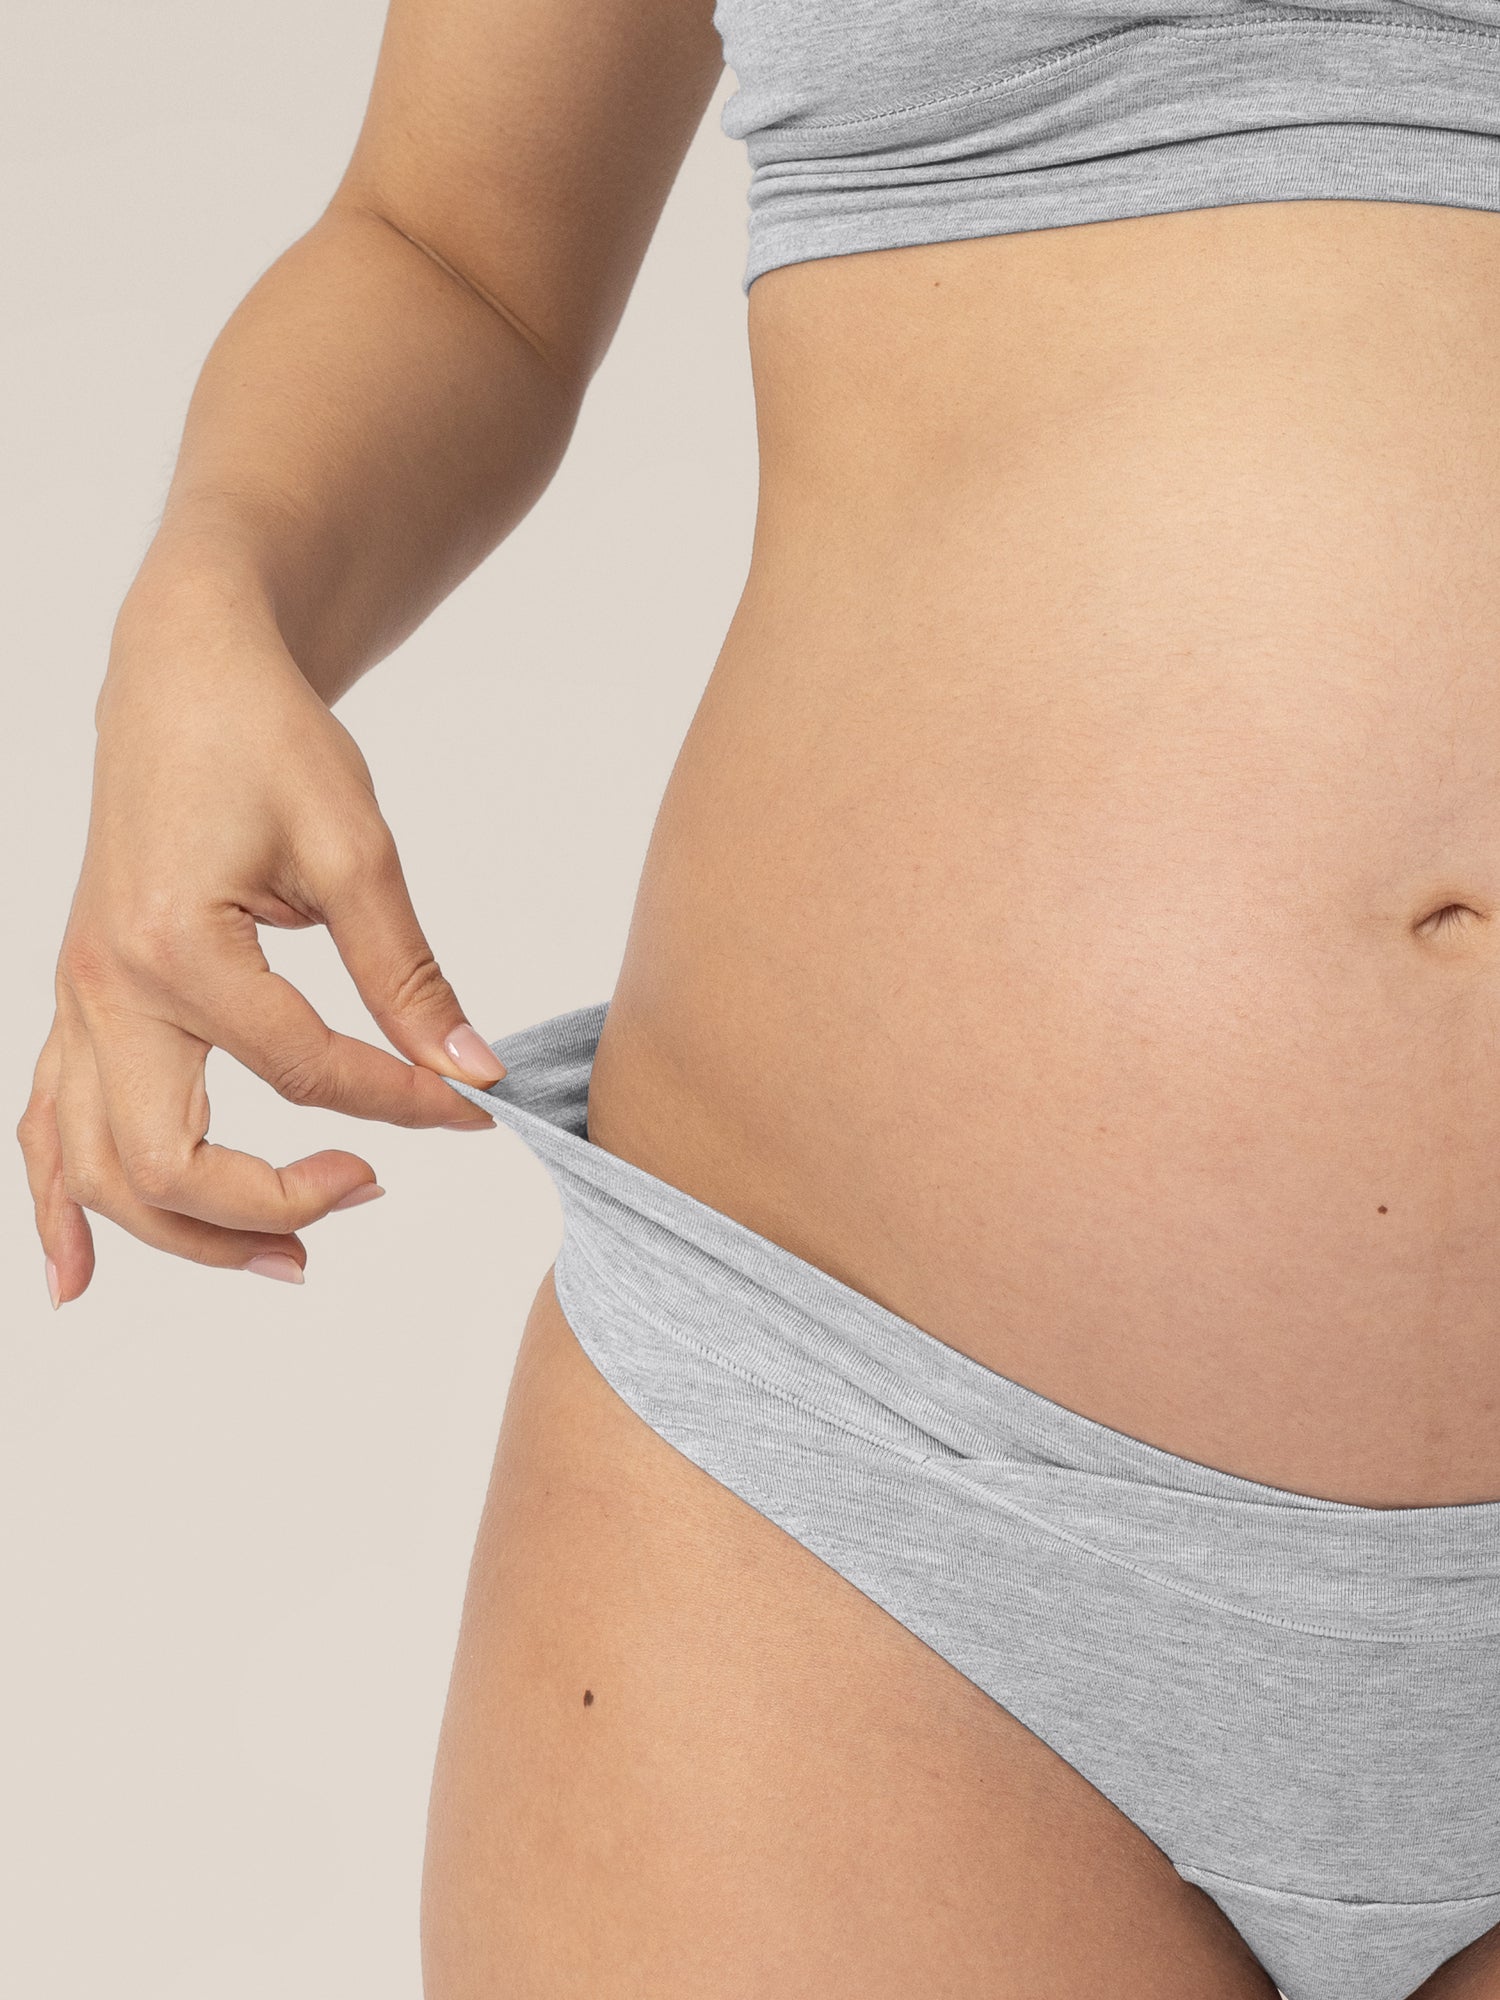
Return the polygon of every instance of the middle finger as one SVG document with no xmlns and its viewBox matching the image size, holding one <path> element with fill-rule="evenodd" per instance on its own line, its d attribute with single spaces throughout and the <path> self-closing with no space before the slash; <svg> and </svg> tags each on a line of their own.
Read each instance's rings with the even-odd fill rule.
<svg viewBox="0 0 1500 2000">
<path fill-rule="evenodd" d="M 133 1185 L 123 1163 L 106 1110 L 103 1085 L 88 1036 L 80 1033 L 68 1037 L 68 1059 L 60 1077 L 55 1100 L 64 1185 L 79 1206 L 106 1217 L 146 1244 L 205 1265 L 241 1269 L 257 1268 L 256 1260 L 270 1258 L 274 1264 L 260 1273 L 299 1281 L 306 1261 L 306 1247 L 287 1229 L 250 1226 L 226 1226 L 151 1200 Z"/>
</svg>

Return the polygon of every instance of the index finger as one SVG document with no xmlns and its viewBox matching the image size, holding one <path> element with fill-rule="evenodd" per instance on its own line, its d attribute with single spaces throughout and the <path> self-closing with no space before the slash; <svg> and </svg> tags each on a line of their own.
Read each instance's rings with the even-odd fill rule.
<svg viewBox="0 0 1500 2000">
<path fill-rule="evenodd" d="M 494 1121 L 455 1106 L 454 1094 L 437 1074 L 358 1038 L 332 1030 L 304 995 L 266 963 L 251 916 L 238 910 L 230 921 L 245 928 L 232 938 L 212 931 L 209 949 L 174 971 L 169 1005 L 157 1009 L 204 1043 L 222 1048 L 291 1102 L 409 1128 L 453 1127 L 480 1129 Z"/>
</svg>

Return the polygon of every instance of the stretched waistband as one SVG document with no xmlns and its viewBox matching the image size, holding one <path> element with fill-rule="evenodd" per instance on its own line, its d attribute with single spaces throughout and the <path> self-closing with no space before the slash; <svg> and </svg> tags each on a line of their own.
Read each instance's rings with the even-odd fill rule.
<svg viewBox="0 0 1500 2000">
<path fill-rule="evenodd" d="M 610 1338 L 628 1339 L 631 1323 L 644 1327 L 867 1440 L 971 1484 L 1037 1524 L 1247 1615 L 1356 1638 L 1438 1640 L 1500 1634 L 1500 1501 L 1372 1508 L 1275 1487 L 1178 1456 L 1102 1424 L 994 1371 L 755 1231 L 592 1142 L 587 1135 L 588 1086 L 607 1002 L 530 1025 L 491 1044 L 508 1074 L 490 1089 L 452 1085 L 517 1133 L 550 1171 L 564 1207 L 565 1249 L 585 1266 Z"/>
</svg>

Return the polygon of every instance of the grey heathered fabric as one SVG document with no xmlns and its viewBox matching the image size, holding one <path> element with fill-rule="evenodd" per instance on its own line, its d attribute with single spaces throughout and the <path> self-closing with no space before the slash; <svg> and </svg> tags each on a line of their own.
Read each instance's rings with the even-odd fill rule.
<svg viewBox="0 0 1500 2000">
<path fill-rule="evenodd" d="M 588 1079 L 607 1006 L 600 1003 L 527 1028 L 493 1044 L 509 1074 L 490 1091 L 453 1085 L 517 1132 L 553 1175 L 565 1217 L 555 1285 L 578 1340 L 623 1400 L 674 1447 L 829 1564 L 1016 1716 L 1115 1803 L 1231 1918 L 1288 2000 L 1402 2000 L 1442 1961 L 1500 1921 L 1500 1502 L 1377 1510 L 1277 1489 L 1186 1460 L 1101 1425 L 989 1370 L 788 1251 L 587 1140 Z"/>
<path fill-rule="evenodd" d="M 1213 0 L 1168 9 L 1070 0 L 738 0 L 718 0 L 714 18 L 738 87 L 723 108 L 722 129 L 745 142 L 752 169 L 746 287 L 769 268 L 809 258 L 1245 202 L 1348 198 L 1500 209 L 1500 0 L 1460 0 L 1442 7 L 1410 3 L 1236 6 Z"/>
</svg>

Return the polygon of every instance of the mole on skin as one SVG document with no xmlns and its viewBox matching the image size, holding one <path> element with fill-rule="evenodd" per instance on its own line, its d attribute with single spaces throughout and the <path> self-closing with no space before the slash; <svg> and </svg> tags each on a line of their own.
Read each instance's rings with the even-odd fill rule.
<svg viewBox="0 0 1500 2000">
<path fill-rule="evenodd" d="M 583 1703 L 586 1708 L 593 1703 L 594 1697 L 593 1693 L 591 1689 L 585 1689 L 583 1696 Z"/>
</svg>

